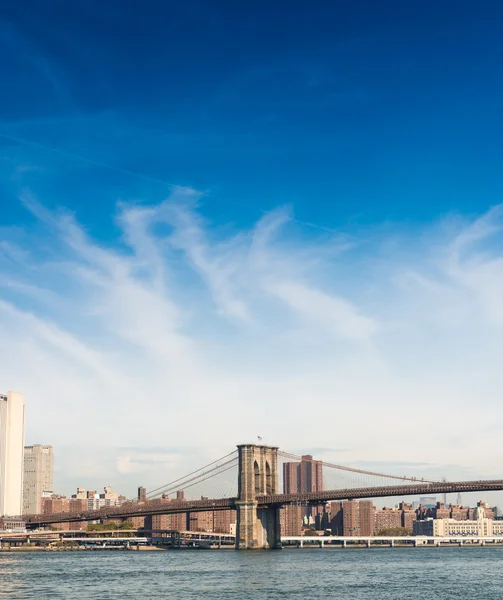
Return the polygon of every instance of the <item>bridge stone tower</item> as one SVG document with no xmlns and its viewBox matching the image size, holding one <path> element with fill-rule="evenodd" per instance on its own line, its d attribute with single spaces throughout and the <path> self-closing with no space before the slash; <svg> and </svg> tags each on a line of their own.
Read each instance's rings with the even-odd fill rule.
<svg viewBox="0 0 503 600">
<path fill-rule="evenodd" d="M 238 499 L 236 503 L 237 515 L 236 549 L 269 549 L 281 548 L 279 508 L 275 507 L 268 507 L 258 508 L 257 496 L 278 493 L 277 447 L 248 444 L 238 445 L 239 461 L 238 486 Z"/>
</svg>

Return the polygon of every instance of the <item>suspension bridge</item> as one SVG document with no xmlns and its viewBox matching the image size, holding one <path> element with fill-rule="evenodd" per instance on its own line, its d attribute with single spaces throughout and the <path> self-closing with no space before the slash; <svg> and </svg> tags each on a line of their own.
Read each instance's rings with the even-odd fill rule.
<svg viewBox="0 0 503 600">
<path fill-rule="evenodd" d="M 282 451 L 277 447 L 258 444 L 242 444 L 234 451 L 209 464 L 186 475 L 148 492 L 146 498 L 126 501 L 119 506 L 110 506 L 99 509 L 72 513 L 56 513 L 25 516 L 26 526 L 30 529 L 61 523 L 137 517 L 227 510 L 232 509 L 237 511 L 236 549 L 279 548 L 281 544 L 279 511 L 281 507 L 296 504 L 311 506 L 321 505 L 330 501 L 369 498 L 503 490 L 503 480 L 465 481 L 451 482 L 426 480 L 421 478 L 386 474 L 319 461 Z M 292 481 L 292 471 L 288 465 L 305 464 L 312 490 L 297 491 L 307 486 L 300 481 Z M 284 477 L 280 480 L 279 473 L 282 468 Z M 175 493 L 177 498 L 170 498 Z"/>
</svg>

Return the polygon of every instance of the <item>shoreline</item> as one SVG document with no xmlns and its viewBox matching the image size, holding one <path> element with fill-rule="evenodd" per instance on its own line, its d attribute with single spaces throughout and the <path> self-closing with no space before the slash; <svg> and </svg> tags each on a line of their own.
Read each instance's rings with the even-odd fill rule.
<svg viewBox="0 0 503 600">
<path fill-rule="evenodd" d="M 49 553 L 88 552 L 118 551 L 123 552 L 166 552 L 222 550 L 233 551 L 237 551 L 233 547 L 207 548 L 192 547 L 182 548 L 177 548 L 162 546 L 116 547 L 94 547 L 64 546 L 56 548 L 51 548 L 39 546 L 15 546 L 8 548 L 0 548 L 0 554 L 4 554 L 24 552 L 45 552 Z M 349 545 L 345 547 L 338 545 L 328 545 L 321 547 L 313 545 L 297 546 L 286 546 L 280 549 L 289 551 L 296 550 L 312 550 L 321 551 L 328 550 L 341 551 L 364 550 L 391 550 L 395 549 L 399 550 L 408 549 L 416 550 L 427 549 L 442 549 L 449 548 L 453 549 L 470 548 L 474 549 L 479 548 L 499 548 L 503 549 L 503 544 L 480 544 L 476 543 L 472 544 L 466 543 L 464 544 L 447 543 L 443 544 L 426 544 L 414 546 L 409 544 L 381 545 L 376 545 L 370 546 L 359 544 Z M 246 551 L 249 552 L 274 552 L 277 550 L 270 550 L 258 549 Z"/>
</svg>

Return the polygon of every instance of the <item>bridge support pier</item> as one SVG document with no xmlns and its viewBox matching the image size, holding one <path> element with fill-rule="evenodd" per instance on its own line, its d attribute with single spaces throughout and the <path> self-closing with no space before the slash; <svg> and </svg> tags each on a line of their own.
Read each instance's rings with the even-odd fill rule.
<svg viewBox="0 0 503 600">
<path fill-rule="evenodd" d="M 281 545 L 279 507 L 275 506 L 259 507 L 256 499 L 257 495 L 278 494 L 277 447 L 273 447 L 258 445 L 247 444 L 238 446 L 239 458 L 238 489 L 238 499 L 236 503 L 237 516 L 236 549 L 280 549 Z"/>
<path fill-rule="evenodd" d="M 258 508 L 257 503 L 236 502 L 237 516 L 236 549 L 276 549 L 281 548 L 281 542 L 279 509 L 274 507 Z"/>
</svg>

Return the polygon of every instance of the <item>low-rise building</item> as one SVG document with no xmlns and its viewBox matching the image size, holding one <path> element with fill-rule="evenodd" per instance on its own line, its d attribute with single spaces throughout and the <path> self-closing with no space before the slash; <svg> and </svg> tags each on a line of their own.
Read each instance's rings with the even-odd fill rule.
<svg viewBox="0 0 503 600">
<path fill-rule="evenodd" d="M 23 533 L 26 531 L 25 522 L 22 518 L 18 517 L 0 517 L 0 531 L 6 532 L 19 533 Z"/>
</svg>

